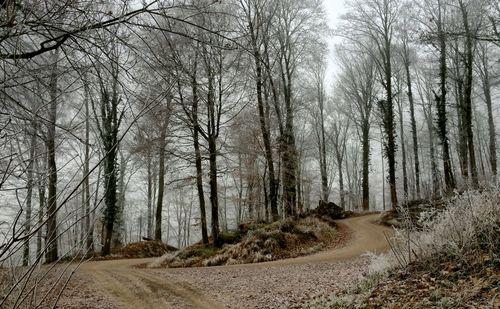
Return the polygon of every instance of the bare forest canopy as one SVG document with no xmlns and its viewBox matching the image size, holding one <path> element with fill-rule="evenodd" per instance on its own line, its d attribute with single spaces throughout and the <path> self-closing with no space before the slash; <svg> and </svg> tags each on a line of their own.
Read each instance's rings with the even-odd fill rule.
<svg viewBox="0 0 500 309">
<path fill-rule="evenodd" d="M 181 249 L 199 240 L 219 246 L 221 233 L 246 221 L 274 221 L 297 215 L 317 206 L 318 200 L 333 201 L 348 211 L 388 210 L 409 200 L 435 198 L 469 187 L 477 187 L 497 181 L 497 133 L 500 91 L 500 4 L 494 0 L 346 0 L 345 13 L 331 30 L 323 0 L 160 0 L 155 1 L 95 0 L 1 0 L 0 5 L 0 265 L 34 265 L 95 254 L 109 255 L 113 247 L 144 239 L 161 240 Z M 335 74 L 327 67 L 329 58 L 334 58 Z M 328 47 L 333 37 L 339 42 L 332 51 Z"/>
</svg>

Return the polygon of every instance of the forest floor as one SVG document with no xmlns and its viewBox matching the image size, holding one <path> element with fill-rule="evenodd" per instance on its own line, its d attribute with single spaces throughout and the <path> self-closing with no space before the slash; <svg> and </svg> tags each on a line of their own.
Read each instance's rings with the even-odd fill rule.
<svg viewBox="0 0 500 309">
<path fill-rule="evenodd" d="M 362 256 L 366 251 L 379 252 L 387 250 L 388 246 L 385 235 L 391 229 L 373 223 L 379 215 L 372 214 L 337 221 L 338 225 L 352 231 L 351 241 L 341 247 L 302 257 L 252 264 L 186 268 L 137 268 L 137 264 L 152 263 L 155 259 L 116 260 L 88 262 L 81 266 L 81 271 L 75 275 L 71 285 L 63 294 L 60 303 L 61 308 L 248 308 L 297 308 L 313 299 L 338 292 L 351 286 L 367 269 L 368 259 Z"/>
</svg>

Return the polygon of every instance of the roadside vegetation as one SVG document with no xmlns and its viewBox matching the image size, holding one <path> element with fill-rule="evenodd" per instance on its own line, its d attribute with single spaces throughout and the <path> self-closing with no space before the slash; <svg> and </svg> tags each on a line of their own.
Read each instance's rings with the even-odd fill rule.
<svg viewBox="0 0 500 309">
<path fill-rule="evenodd" d="M 221 233 L 222 246 L 218 248 L 200 243 L 194 245 L 174 253 L 167 253 L 154 266 L 181 267 L 225 265 L 262 262 L 311 254 L 336 245 L 341 241 L 336 224 L 331 220 L 314 216 L 308 216 L 301 218 L 290 218 L 271 223 L 253 223 L 240 224 L 238 230 L 230 231 Z"/>
<path fill-rule="evenodd" d="M 401 308 L 402 303 L 409 308 L 500 308 L 500 191 L 497 187 L 481 190 L 467 191 L 456 195 L 445 202 L 443 207 L 431 208 L 421 213 L 417 222 L 412 221 L 407 208 L 403 207 L 399 209 L 400 228 L 396 229 L 395 236 L 389 239 L 391 246 L 390 252 L 380 255 L 369 255 L 371 262 L 368 273 L 351 289 L 325 299 L 317 299 L 303 307 L 310 308 L 324 307 L 331 308 Z"/>
</svg>

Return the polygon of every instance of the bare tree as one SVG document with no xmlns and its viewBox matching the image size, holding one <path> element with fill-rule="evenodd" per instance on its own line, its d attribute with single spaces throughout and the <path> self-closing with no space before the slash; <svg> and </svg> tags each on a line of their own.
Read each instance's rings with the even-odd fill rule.
<svg viewBox="0 0 500 309">
<path fill-rule="evenodd" d="M 385 138 L 384 148 L 386 158 L 388 162 L 388 179 L 390 190 L 392 207 L 396 207 L 398 203 L 396 181 L 396 138 L 393 100 L 394 98 L 392 80 L 393 70 L 393 62 L 392 47 L 397 19 L 399 15 L 400 7 L 397 1 L 391 0 L 359 0 L 352 3 L 349 9 L 349 13 L 343 16 L 347 23 L 345 30 L 345 34 L 362 46 L 365 52 L 373 54 L 373 58 L 376 62 L 381 83 L 385 91 L 385 99 L 377 101 L 381 112 Z"/>
<path fill-rule="evenodd" d="M 370 200 L 369 170 L 370 168 L 370 133 L 373 109 L 376 92 L 376 65 L 372 56 L 357 52 L 353 52 L 348 48 L 345 50 L 338 50 L 337 54 L 341 67 L 342 72 L 337 83 L 337 91 L 341 93 L 346 104 L 339 109 L 339 111 L 345 113 L 355 125 L 362 144 L 362 193 L 363 197 L 362 202 L 362 210 L 369 210 Z"/>
</svg>

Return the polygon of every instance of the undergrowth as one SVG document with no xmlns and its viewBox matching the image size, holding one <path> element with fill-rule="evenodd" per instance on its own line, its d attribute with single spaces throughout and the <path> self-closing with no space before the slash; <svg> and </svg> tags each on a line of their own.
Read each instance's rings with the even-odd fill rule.
<svg viewBox="0 0 500 309">
<path fill-rule="evenodd" d="M 489 188 L 458 193 L 444 202 L 440 200 L 439 207 L 426 209 L 418 215 L 413 211 L 404 206 L 398 209 L 400 228 L 395 229 L 394 237 L 386 236 L 392 248 L 389 252 L 379 255 L 368 252 L 369 270 L 349 288 L 338 293 L 315 299 L 296 308 L 484 308 L 500 308 L 499 296 L 500 280 L 498 269 L 500 269 L 500 188 Z"/>
<path fill-rule="evenodd" d="M 415 225 L 405 218 L 405 208 L 399 209 L 402 216 L 404 228 L 396 229 L 395 235 L 390 241 L 391 249 L 389 253 L 381 255 L 371 255 L 371 272 L 384 272 L 396 268 L 404 268 L 412 262 L 427 267 L 432 267 L 444 261 L 454 260 L 472 268 L 471 257 L 480 252 L 484 253 L 490 256 L 492 262 L 498 261 L 500 251 L 500 188 L 490 188 L 482 190 L 467 191 L 461 194 L 457 194 L 448 201 L 444 209 L 440 210 L 431 209 L 421 214 L 419 222 Z"/>
<path fill-rule="evenodd" d="M 297 219 L 290 219 L 269 223 L 248 223 L 240 225 L 238 230 L 221 233 L 221 238 L 224 244 L 223 248 L 217 248 L 197 244 L 173 254 L 166 254 L 160 261 L 155 263 L 154 266 L 165 265 L 172 267 L 207 266 L 263 262 L 278 259 L 315 253 L 334 241 L 336 237 L 335 227 L 321 219 L 314 217 L 308 217 Z"/>
</svg>

